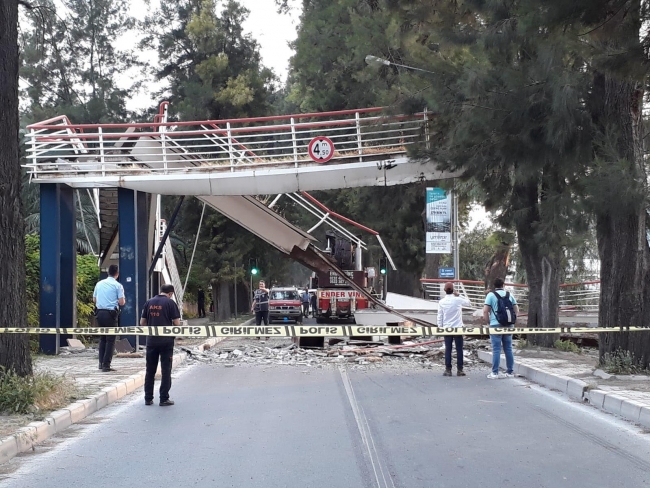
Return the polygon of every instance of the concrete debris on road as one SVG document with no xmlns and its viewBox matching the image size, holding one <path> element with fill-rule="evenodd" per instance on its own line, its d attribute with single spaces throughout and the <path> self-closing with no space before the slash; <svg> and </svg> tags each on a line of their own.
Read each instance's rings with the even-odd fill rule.
<svg viewBox="0 0 650 488">
<path fill-rule="evenodd" d="M 396 346 L 379 341 L 364 343 L 342 339 L 332 341 L 323 349 L 300 348 L 289 338 L 270 338 L 263 340 L 252 338 L 229 338 L 205 350 L 194 350 L 189 360 L 210 364 L 221 365 L 225 367 L 262 365 L 275 366 L 309 366 L 317 368 L 340 365 L 346 363 L 364 369 L 368 367 L 391 367 L 444 368 L 444 343 L 441 339 L 423 338 L 408 341 Z M 464 363 L 468 369 L 479 363 L 476 351 L 480 349 L 489 350 L 489 340 L 471 339 L 464 342 Z M 456 360 L 454 348 L 453 361 L 455 369 Z"/>
</svg>

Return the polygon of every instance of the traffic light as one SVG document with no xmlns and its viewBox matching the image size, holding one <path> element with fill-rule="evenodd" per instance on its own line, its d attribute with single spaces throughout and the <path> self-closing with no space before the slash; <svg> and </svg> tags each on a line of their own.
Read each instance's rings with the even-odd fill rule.
<svg viewBox="0 0 650 488">
<path fill-rule="evenodd" d="M 385 257 L 384 257 L 380 259 L 380 263 L 379 268 L 380 274 L 385 275 L 387 274 L 388 270 L 388 259 Z"/>
<path fill-rule="evenodd" d="M 250 258 L 249 261 L 249 269 L 252 276 L 256 275 L 260 272 L 259 271 L 256 258 Z"/>
</svg>

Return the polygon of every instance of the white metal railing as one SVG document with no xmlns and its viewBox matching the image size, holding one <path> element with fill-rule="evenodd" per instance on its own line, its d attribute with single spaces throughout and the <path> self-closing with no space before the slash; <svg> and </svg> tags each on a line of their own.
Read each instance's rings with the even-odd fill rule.
<svg viewBox="0 0 650 488">
<path fill-rule="evenodd" d="M 67 118 L 60 117 L 29 126 L 26 141 L 29 162 L 26 166 L 32 178 L 43 179 L 62 176 L 89 177 L 116 175 L 140 175 L 153 173 L 235 171 L 247 169 L 290 167 L 320 164 L 311 160 L 308 150 L 309 143 L 315 136 L 326 136 L 334 143 L 335 151 L 332 160 L 339 164 L 369 161 L 383 161 L 406 155 L 407 147 L 421 140 L 428 119 L 421 114 L 402 116 L 383 116 L 380 108 L 217 121 L 175 122 L 157 121 L 150 123 L 116 124 L 71 124 Z"/>
<path fill-rule="evenodd" d="M 468 297 L 474 310 L 482 309 L 485 301 L 486 292 L 483 282 L 465 280 L 457 281 L 451 280 L 454 282 L 461 296 Z M 421 280 L 426 299 L 437 301 L 445 295 L 444 289 L 444 285 L 448 280 Z M 526 307 L 528 299 L 528 288 L 524 285 L 515 286 L 511 285 L 506 285 L 505 289 L 511 293 L 515 298 L 520 306 Z"/>
<path fill-rule="evenodd" d="M 559 304 L 561 311 L 568 311 L 598 312 L 598 308 L 600 292 L 600 281 L 590 281 L 588 282 L 564 284 L 560 285 Z M 445 282 L 450 281 L 454 282 L 459 289 L 460 294 L 467 297 L 471 301 L 473 310 L 483 308 L 486 292 L 483 282 L 463 280 L 459 281 L 436 279 L 421 280 L 425 294 L 425 298 L 431 300 L 439 300 L 445 293 L 443 287 Z M 525 310 L 528 304 L 528 286 L 523 284 L 511 284 L 507 283 L 504 288 L 514 296 L 520 306 Z"/>
</svg>

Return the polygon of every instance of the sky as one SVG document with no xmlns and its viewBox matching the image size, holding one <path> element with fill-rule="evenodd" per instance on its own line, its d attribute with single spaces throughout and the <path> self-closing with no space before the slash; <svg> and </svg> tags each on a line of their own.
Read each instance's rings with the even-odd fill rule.
<svg viewBox="0 0 650 488">
<path fill-rule="evenodd" d="M 299 2 L 294 1 L 292 11 L 288 14 L 279 14 L 274 0 L 237 0 L 251 12 L 244 26 L 245 33 L 250 33 L 260 45 L 260 52 L 263 64 L 272 69 L 284 84 L 288 73 L 289 59 L 294 54 L 288 43 L 296 39 L 300 13 Z M 153 102 L 149 93 L 160 88 L 152 82 L 146 84 L 144 88 L 127 103 L 127 108 L 132 110 L 148 108 Z M 149 7 L 143 2 L 131 2 L 131 15 L 142 20 L 148 12 L 154 9 L 157 4 L 157 0 L 151 0 Z M 128 48 L 135 44 L 135 36 L 132 34 L 124 36 L 119 45 Z M 130 80 L 126 76 L 125 82 Z M 143 57 L 150 55 L 145 53 Z"/>
</svg>

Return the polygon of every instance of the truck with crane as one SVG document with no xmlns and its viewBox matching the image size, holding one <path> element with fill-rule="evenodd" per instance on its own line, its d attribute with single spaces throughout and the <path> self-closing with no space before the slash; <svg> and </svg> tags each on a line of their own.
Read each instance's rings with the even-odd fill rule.
<svg viewBox="0 0 650 488">
<path fill-rule="evenodd" d="M 317 323 L 324 323 L 334 319 L 347 320 L 354 323 L 354 314 L 356 310 L 368 308 L 368 299 L 359 292 L 354 289 L 334 271 L 330 270 L 329 272 L 316 272 L 312 275 L 310 287 L 316 289 L 317 308 L 314 312 L 316 316 Z M 352 243 L 349 239 L 337 232 L 327 230 L 326 235 L 327 246 L 325 252 L 329 255 L 332 262 L 345 271 L 346 275 L 358 285 L 364 288 L 368 289 L 368 274 L 374 277 L 374 269 L 364 270 L 361 260 L 361 247 Z"/>
</svg>

